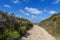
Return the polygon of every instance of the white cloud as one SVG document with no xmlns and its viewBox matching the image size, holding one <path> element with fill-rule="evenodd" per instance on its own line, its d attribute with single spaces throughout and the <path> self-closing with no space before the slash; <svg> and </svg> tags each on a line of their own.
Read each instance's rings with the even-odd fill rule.
<svg viewBox="0 0 60 40">
<path fill-rule="evenodd" d="M 20 11 L 18 12 L 25 13 L 25 11 L 23 10 L 18 10 Z"/>
<path fill-rule="evenodd" d="M 54 14 L 58 12 L 55 11 L 49 11 L 50 14 Z"/>
<path fill-rule="evenodd" d="M 31 15 L 23 10 L 20 10 L 18 11 L 24 14 L 24 15 L 28 16 Z"/>
<path fill-rule="evenodd" d="M 28 16 L 31 14 L 27 13 L 24 15 Z"/>
<path fill-rule="evenodd" d="M 18 0 L 11 0 L 12 2 L 16 4 L 20 3 L 20 4 L 22 3 Z"/>
<path fill-rule="evenodd" d="M 49 11 L 45 9 L 42 11 L 46 12 Z"/>
<path fill-rule="evenodd" d="M 8 12 L 10 14 L 13 12 Z"/>
<path fill-rule="evenodd" d="M 11 8 L 11 6 L 6 4 L 4 6 L 8 8 Z"/>
<path fill-rule="evenodd" d="M 36 14 L 41 14 L 43 12 L 39 10 L 38 9 L 34 8 L 25 7 L 25 10 L 31 13 Z"/>
<path fill-rule="evenodd" d="M 32 19 L 34 19 L 38 16 L 32 15 Z"/>
<path fill-rule="evenodd" d="M 53 2 L 53 4 L 57 4 L 60 3 L 60 0 L 55 0 L 57 1 Z"/>
<path fill-rule="evenodd" d="M 22 18 L 22 16 L 20 15 L 16 15 L 16 17 L 18 17 Z"/>
</svg>

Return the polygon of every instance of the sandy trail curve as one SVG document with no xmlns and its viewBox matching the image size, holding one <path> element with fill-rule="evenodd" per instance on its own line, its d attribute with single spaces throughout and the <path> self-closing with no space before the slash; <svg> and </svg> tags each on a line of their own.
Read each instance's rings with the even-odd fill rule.
<svg viewBox="0 0 60 40">
<path fill-rule="evenodd" d="M 27 37 L 22 37 L 22 39 L 20 40 L 56 40 L 55 37 L 54 37 L 51 35 L 44 29 L 36 25 L 34 25 L 34 27 L 30 30 L 27 32 L 31 34 L 26 38 Z"/>
</svg>

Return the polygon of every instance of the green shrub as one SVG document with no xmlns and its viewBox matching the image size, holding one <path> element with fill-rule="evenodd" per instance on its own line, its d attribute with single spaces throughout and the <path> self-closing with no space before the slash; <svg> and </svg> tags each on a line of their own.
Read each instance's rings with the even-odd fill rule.
<svg viewBox="0 0 60 40">
<path fill-rule="evenodd" d="M 0 40 L 7 40 L 5 39 L 6 37 L 4 34 L 0 34 Z"/>
<path fill-rule="evenodd" d="M 20 35 L 17 31 L 13 30 L 13 31 L 7 29 L 5 29 L 4 33 L 6 37 L 7 35 L 7 38 L 11 39 L 15 40 L 13 39 L 17 39 L 21 36 Z"/>
<path fill-rule="evenodd" d="M 60 34 L 60 26 L 57 26 L 56 29 L 57 34 Z"/>
<path fill-rule="evenodd" d="M 20 35 L 23 36 L 26 34 L 26 27 L 23 27 L 19 28 Z"/>
<path fill-rule="evenodd" d="M 25 19 L 17 17 L 13 14 L 9 14 L 2 11 L 0 11 L 0 40 L 8 40 L 8 39 L 12 40 L 10 39 L 15 40 L 19 40 L 19 36 L 20 38 L 26 34 L 27 30 L 28 29 L 29 29 L 33 26 L 31 22 Z M 1 30 L 1 28 L 2 28 L 2 29 Z"/>
</svg>

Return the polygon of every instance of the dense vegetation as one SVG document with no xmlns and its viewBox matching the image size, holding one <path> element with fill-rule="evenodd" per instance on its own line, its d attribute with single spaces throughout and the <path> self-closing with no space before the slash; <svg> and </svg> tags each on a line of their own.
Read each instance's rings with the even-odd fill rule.
<svg viewBox="0 0 60 40">
<path fill-rule="evenodd" d="M 44 28 L 51 34 L 56 37 L 59 37 L 60 39 L 60 13 L 56 14 L 55 14 L 49 18 L 41 22 L 39 25 Z"/>
<path fill-rule="evenodd" d="M 18 40 L 28 32 L 26 31 L 33 27 L 32 23 L 29 21 L 25 19 L 17 17 L 13 14 L 9 14 L 5 12 L 1 11 L 0 12 L 0 40 Z"/>
</svg>

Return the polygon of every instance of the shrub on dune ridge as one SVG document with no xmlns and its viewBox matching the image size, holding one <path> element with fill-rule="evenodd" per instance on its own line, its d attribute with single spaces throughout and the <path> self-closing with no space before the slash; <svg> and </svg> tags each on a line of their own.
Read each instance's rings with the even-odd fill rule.
<svg viewBox="0 0 60 40">
<path fill-rule="evenodd" d="M 39 22 L 39 26 L 43 27 L 44 28 L 51 34 L 56 37 L 59 37 L 60 39 L 60 13 L 56 14 L 53 15 L 49 18 L 45 20 L 43 20 L 40 24 Z"/>
<path fill-rule="evenodd" d="M 29 29 L 33 27 L 32 23 L 29 21 L 25 19 L 17 17 L 13 14 L 9 14 L 5 12 L 1 11 L 0 12 L 0 40 L 9 40 L 7 39 L 12 40 L 19 40 L 19 38 L 20 38 L 26 34 L 27 33 L 27 29 Z"/>
</svg>

